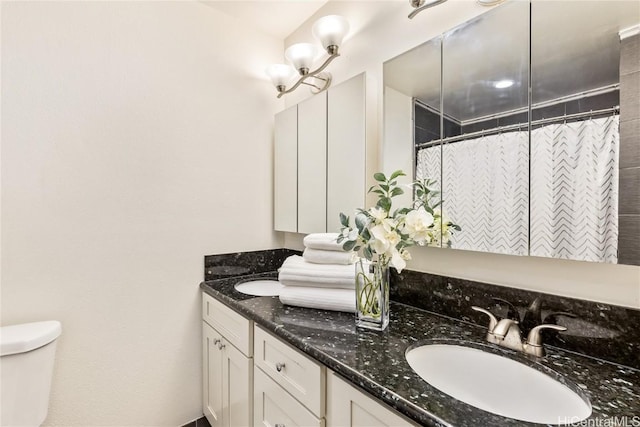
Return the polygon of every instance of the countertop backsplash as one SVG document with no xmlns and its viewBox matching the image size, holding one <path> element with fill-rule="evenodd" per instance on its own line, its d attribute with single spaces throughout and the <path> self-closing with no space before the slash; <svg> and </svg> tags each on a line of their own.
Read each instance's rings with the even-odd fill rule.
<svg viewBox="0 0 640 427">
<path fill-rule="evenodd" d="M 543 293 L 408 270 L 398 274 L 391 268 L 391 300 L 435 313 L 482 326 L 489 324 L 486 316 L 471 309 L 472 305 L 483 307 L 500 317 L 506 317 L 510 307 L 506 304 L 493 298 L 498 298 L 512 304 L 522 318 L 532 302 L 538 298 L 540 302 L 540 319 L 550 321 L 553 313 L 569 313 L 577 317 L 562 315 L 552 316 L 557 324 L 567 327 L 568 331 L 560 333 L 544 333 L 544 344 L 589 356 L 640 369 L 640 314 L 640 310 Z M 204 256 L 204 281 L 272 272 L 276 272 L 288 256 L 301 255 L 301 251 L 286 249 L 272 249 Z"/>
<path fill-rule="evenodd" d="M 507 304 L 493 299 L 497 298 L 507 301 L 513 305 L 522 319 L 530 304 L 539 297 L 540 304 L 540 319 L 550 321 L 554 317 L 555 323 L 566 327 L 567 331 L 561 333 L 544 331 L 544 343 L 570 351 L 640 369 L 640 310 L 624 307 L 507 287 L 407 270 L 399 274 L 391 269 L 391 296 L 392 300 L 446 316 L 480 325 L 489 325 L 487 316 L 472 310 L 472 304 L 488 309 L 496 316 L 507 317 L 509 308 Z M 566 315 L 549 316 L 555 313 L 568 313 L 577 317 L 573 318 Z"/>
</svg>

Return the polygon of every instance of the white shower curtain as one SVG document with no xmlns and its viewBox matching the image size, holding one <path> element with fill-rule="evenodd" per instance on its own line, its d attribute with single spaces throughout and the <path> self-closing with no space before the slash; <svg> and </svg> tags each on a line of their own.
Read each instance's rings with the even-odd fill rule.
<svg viewBox="0 0 640 427">
<path fill-rule="evenodd" d="M 416 174 L 418 178 L 427 177 L 438 178 L 442 167 L 442 184 L 444 214 L 463 229 L 452 237 L 452 248 L 510 254 L 525 255 L 615 263 L 617 259 L 618 219 L 618 154 L 619 138 L 618 115 L 578 122 L 548 125 L 531 131 L 531 170 L 529 175 L 529 132 L 511 132 L 445 144 L 442 149 L 438 146 L 421 149 L 417 155 Z"/>
<path fill-rule="evenodd" d="M 531 136 L 531 233 L 530 254 L 536 256 L 615 263 L 617 259 L 618 227 L 618 171 L 619 141 L 619 115 L 577 122 L 551 125 L 533 130 Z"/>
<path fill-rule="evenodd" d="M 462 231 L 454 234 L 451 240 L 451 248 L 509 254 L 526 255 L 528 251 L 528 137 L 526 132 L 511 132 L 445 144 L 442 148 L 442 175 L 443 209 L 445 216 L 461 227 Z M 434 176 L 435 168 L 439 167 L 440 147 L 434 146 L 419 151 L 416 171 L 430 177 Z"/>
</svg>

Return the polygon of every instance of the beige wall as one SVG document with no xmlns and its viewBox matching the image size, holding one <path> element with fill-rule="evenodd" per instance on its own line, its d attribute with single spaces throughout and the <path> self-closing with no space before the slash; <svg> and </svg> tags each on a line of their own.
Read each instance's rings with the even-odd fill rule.
<svg viewBox="0 0 640 427">
<path fill-rule="evenodd" d="M 198 2 L 2 2 L 2 121 L 2 224 L 1 297 L 2 325 L 56 318 L 63 323 L 47 425 L 74 426 L 179 426 L 201 416 L 200 283 L 203 276 L 203 255 L 281 247 L 281 237 L 272 231 L 272 116 L 284 106 L 261 75 L 265 65 L 281 55 L 283 44 Z"/>
<path fill-rule="evenodd" d="M 337 83 L 365 70 L 376 82 L 376 87 L 370 94 L 368 102 L 375 103 L 378 112 L 377 135 L 382 135 L 382 63 L 459 24 L 490 9 L 480 6 L 475 1 L 452 0 L 421 13 L 412 20 L 406 19 L 411 7 L 404 1 L 368 2 L 333 2 L 326 5 L 285 40 L 285 47 L 298 41 L 312 41 L 311 26 L 317 18 L 330 14 L 342 14 L 352 23 L 352 33 L 343 45 L 342 56 L 334 61 L 329 69 Z M 467 251 L 414 248 L 412 252 L 414 258 L 407 266 L 412 269 L 497 284 L 640 308 L 640 266 L 610 265 L 529 257 L 522 257 L 487 254 Z M 302 249 L 301 235 L 285 234 L 285 247 Z M 300 89 L 286 98 L 287 105 L 292 105 L 309 95 Z M 383 153 L 382 142 L 378 137 L 378 150 Z M 378 169 L 384 163 L 378 162 Z"/>
</svg>

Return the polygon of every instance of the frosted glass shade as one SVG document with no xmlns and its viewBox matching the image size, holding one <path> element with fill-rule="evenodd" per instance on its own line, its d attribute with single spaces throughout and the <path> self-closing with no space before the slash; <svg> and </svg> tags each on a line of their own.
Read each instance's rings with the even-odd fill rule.
<svg viewBox="0 0 640 427">
<path fill-rule="evenodd" d="M 274 85 L 275 86 L 285 86 L 292 77 L 295 71 L 289 65 L 281 64 L 272 64 L 266 68 L 265 72 L 269 77 Z"/>
<path fill-rule="evenodd" d="M 313 26 L 312 31 L 315 37 L 321 42 L 322 46 L 326 49 L 330 46 L 340 46 L 349 29 L 349 25 L 347 21 L 344 17 L 336 15 L 330 15 L 319 19 Z"/>
<path fill-rule="evenodd" d="M 318 50 L 316 46 L 310 43 L 299 43 L 293 45 L 286 49 L 285 56 L 291 63 L 296 70 L 307 69 L 311 68 L 314 60 L 317 56 Z"/>
</svg>

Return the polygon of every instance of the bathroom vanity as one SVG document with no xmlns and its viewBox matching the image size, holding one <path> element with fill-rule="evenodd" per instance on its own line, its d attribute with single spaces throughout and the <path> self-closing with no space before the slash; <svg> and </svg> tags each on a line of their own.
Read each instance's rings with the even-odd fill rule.
<svg viewBox="0 0 640 427">
<path fill-rule="evenodd" d="M 202 285 L 203 305 L 204 412 L 212 425 L 309 425 L 342 426 L 347 425 L 510 426 L 537 425 L 496 415 L 459 401 L 433 387 L 412 370 L 405 357 L 407 350 L 425 344 L 458 344 L 506 357 L 545 373 L 568 387 L 592 406 L 592 420 L 627 416 L 629 421 L 640 413 L 640 373 L 638 369 L 582 355 L 549 345 L 545 358 L 530 357 L 486 342 L 486 319 L 469 308 L 476 302 L 485 305 L 481 295 L 469 295 L 469 300 L 449 298 L 451 317 L 392 301 L 390 326 L 383 333 L 356 329 L 353 314 L 285 306 L 275 297 L 255 297 L 238 292 L 234 286 L 241 281 L 276 277 L 275 269 L 268 271 L 279 262 L 267 258 L 264 268 L 245 267 L 248 274 L 237 277 L 223 277 L 208 273 Z M 411 292 L 411 276 L 420 274 L 412 272 L 406 277 L 395 277 L 391 281 L 402 282 L 403 292 Z M 221 256 L 220 265 L 246 259 L 250 253 Z M 636 348 L 626 352 L 630 364 L 638 362 Z M 465 320 L 452 318 L 455 310 L 470 314 Z M 438 289 L 439 283 L 429 283 L 431 287 L 443 295 L 447 290 Z M 204 271 L 214 272 L 219 266 L 210 264 Z M 391 292 L 402 301 L 403 293 L 397 290 Z"/>
</svg>

